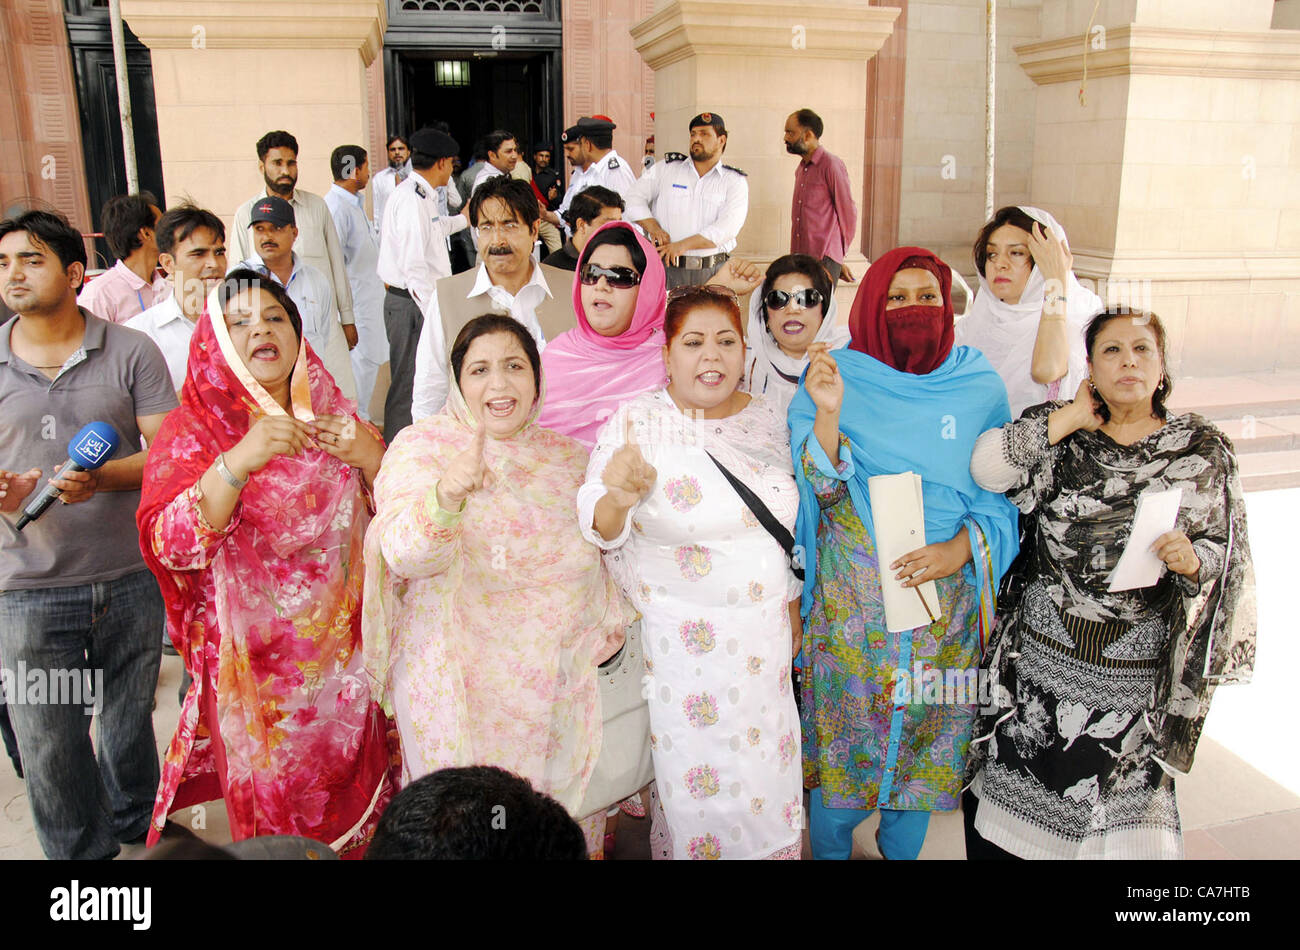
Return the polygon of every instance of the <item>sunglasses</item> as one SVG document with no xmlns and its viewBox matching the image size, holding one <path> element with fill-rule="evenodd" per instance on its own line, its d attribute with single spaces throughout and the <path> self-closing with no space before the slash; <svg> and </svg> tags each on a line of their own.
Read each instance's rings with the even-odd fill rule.
<svg viewBox="0 0 1300 950">
<path fill-rule="evenodd" d="M 792 300 L 803 309 L 809 309 L 820 304 L 822 300 L 822 294 L 814 288 L 806 288 L 792 294 L 784 291 L 776 290 L 769 291 L 765 298 L 765 304 L 769 310 L 784 310 Z"/>
<path fill-rule="evenodd" d="M 615 289 L 628 289 L 638 286 L 642 276 L 633 268 L 620 266 L 612 267 L 605 267 L 589 262 L 583 269 L 580 276 L 581 284 L 590 286 L 596 285 L 601 277 L 606 278 L 609 286 Z"/>
</svg>

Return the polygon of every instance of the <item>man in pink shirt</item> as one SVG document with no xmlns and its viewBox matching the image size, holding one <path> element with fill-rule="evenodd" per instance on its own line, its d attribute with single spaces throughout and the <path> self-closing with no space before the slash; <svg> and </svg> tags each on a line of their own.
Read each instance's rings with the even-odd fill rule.
<svg viewBox="0 0 1300 950">
<path fill-rule="evenodd" d="M 121 324 L 168 297 L 171 287 L 166 275 L 158 269 L 159 252 L 154 230 L 162 213 L 153 195 L 147 192 L 134 195 L 115 196 L 105 204 L 101 216 L 104 235 L 111 252 L 119 259 L 111 269 L 87 281 L 77 299 L 78 305 L 105 320 Z"/>
<path fill-rule="evenodd" d="M 791 253 L 809 255 L 822 261 L 834 281 L 853 282 L 854 276 L 842 262 L 854 238 L 857 216 L 846 168 L 843 161 L 820 146 L 819 139 L 823 131 L 823 121 L 811 109 L 801 109 L 787 117 L 784 132 L 786 150 L 802 158 L 796 169 L 792 208 Z"/>
</svg>

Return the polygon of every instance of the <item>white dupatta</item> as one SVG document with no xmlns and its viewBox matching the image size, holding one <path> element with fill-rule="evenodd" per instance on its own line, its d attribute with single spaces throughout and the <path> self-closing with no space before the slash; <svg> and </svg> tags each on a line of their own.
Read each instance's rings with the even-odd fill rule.
<svg viewBox="0 0 1300 950">
<path fill-rule="evenodd" d="M 978 275 L 979 290 L 969 311 L 955 326 L 955 344 L 975 347 L 982 352 L 1005 383 L 1013 420 L 1029 407 L 1052 399 L 1073 399 L 1078 386 L 1087 373 L 1083 331 L 1089 318 L 1103 308 L 1103 303 L 1097 295 L 1083 287 L 1071 270 L 1067 282 L 1066 329 L 1070 344 L 1067 374 L 1061 379 L 1047 385 L 1034 382 L 1031 373 L 1033 351 L 1045 297 L 1045 279 L 1035 263 L 1018 304 L 1004 303 L 995 296 L 983 274 Z M 1069 245 L 1064 230 L 1052 215 L 1038 208 L 1021 205 L 1023 211 Z"/>
</svg>

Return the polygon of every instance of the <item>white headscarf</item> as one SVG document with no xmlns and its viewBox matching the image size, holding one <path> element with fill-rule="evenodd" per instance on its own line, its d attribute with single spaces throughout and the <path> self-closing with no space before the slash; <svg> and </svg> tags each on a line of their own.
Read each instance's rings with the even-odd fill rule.
<svg viewBox="0 0 1300 950">
<path fill-rule="evenodd" d="M 955 324 L 955 343 L 980 349 L 1006 384 L 1012 417 L 1016 418 L 1028 407 L 1053 399 L 1073 399 L 1078 386 L 1087 373 L 1084 329 L 1089 318 L 1105 307 L 1100 298 L 1082 286 L 1072 272 L 1068 275 L 1066 329 L 1070 345 L 1067 374 L 1061 379 L 1048 385 L 1036 383 L 1031 374 L 1033 351 L 1045 297 L 1045 279 L 1035 263 L 1017 304 L 1004 303 L 995 296 L 983 274 L 978 274 L 979 290 L 969 312 Z M 1021 206 L 1021 210 L 1068 244 L 1064 229 L 1049 213 L 1035 207 Z"/>
<path fill-rule="evenodd" d="M 796 360 L 782 351 L 767 327 L 764 318 L 761 287 L 751 294 L 749 307 L 750 313 L 746 337 L 745 379 L 741 388 L 755 395 L 764 394 L 783 416 L 798 387 L 798 380 L 808 362 L 808 356 Z M 838 324 L 838 305 L 832 291 L 828 308 L 812 343 L 827 343 L 832 350 L 845 346 L 850 340 L 849 328 Z"/>
</svg>

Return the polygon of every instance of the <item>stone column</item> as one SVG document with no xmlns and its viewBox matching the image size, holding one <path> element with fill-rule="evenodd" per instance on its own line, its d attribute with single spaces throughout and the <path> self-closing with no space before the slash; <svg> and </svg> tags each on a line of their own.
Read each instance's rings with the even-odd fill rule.
<svg viewBox="0 0 1300 950">
<path fill-rule="evenodd" d="M 747 171 L 751 203 L 736 253 L 764 264 L 789 251 L 791 201 L 796 157 L 786 153 L 781 135 L 786 117 L 801 107 L 813 108 L 825 121 L 824 145 L 846 163 L 861 221 L 868 211 L 863 202 L 867 64 L 891 33 L 898 8 L 870 6 L 868 0 L 813 0 L 797 3 L 786 0 L 657 0 L 654 13 L 631 28 L 637 51 L 655 73 L 656 145 L 660 156 L 669 151 L 688 152 L 688 120 L 707 110 L 723 115 L 729 132 L 724 162 Z M 858 276 L 866 271 L 857 236 L 847 259 Z"/>
<path fill-rule="evenodd" d="M 257 170 L 255 143 L 267 130 L 286 129 L 300 141 L 299 185 L 308 191 L 323 195 L 331 185 L 328 156 L 338 144 L 370 144 L 372 98 L 367 87 L 367 67 L 379 53 L 386 24 L 386 4 L 381 0 L 315 0 L 311 4 L 282 0 L 196 0 L 181 5 L 170 0 L 122 0 L 123 16 L 151 53 L 160 141 L 168 205 L 187 197 L 222 216 L 229 224 L 237 207 L 264 187 Z"/>
<path fill-rule="evenodd" d="M 1272 0 L 1179 0 L 1106 0 L 1090 28 L 1091 4 L 1044 0 L 1041 41 L 1016 47 L 1021 66 L 1038 86 L 1031 201 L 1055 213 L 1070 233 L 1078 273 L 1108 283 L 1102 296 L 1154 309 L 1170 329 L 1171 369 L 1189 376 L 1300 367 L 1300 179 L 1294 171 L 1300 148 L 1300 31 L 1271 29 Z"/>
</svg>

